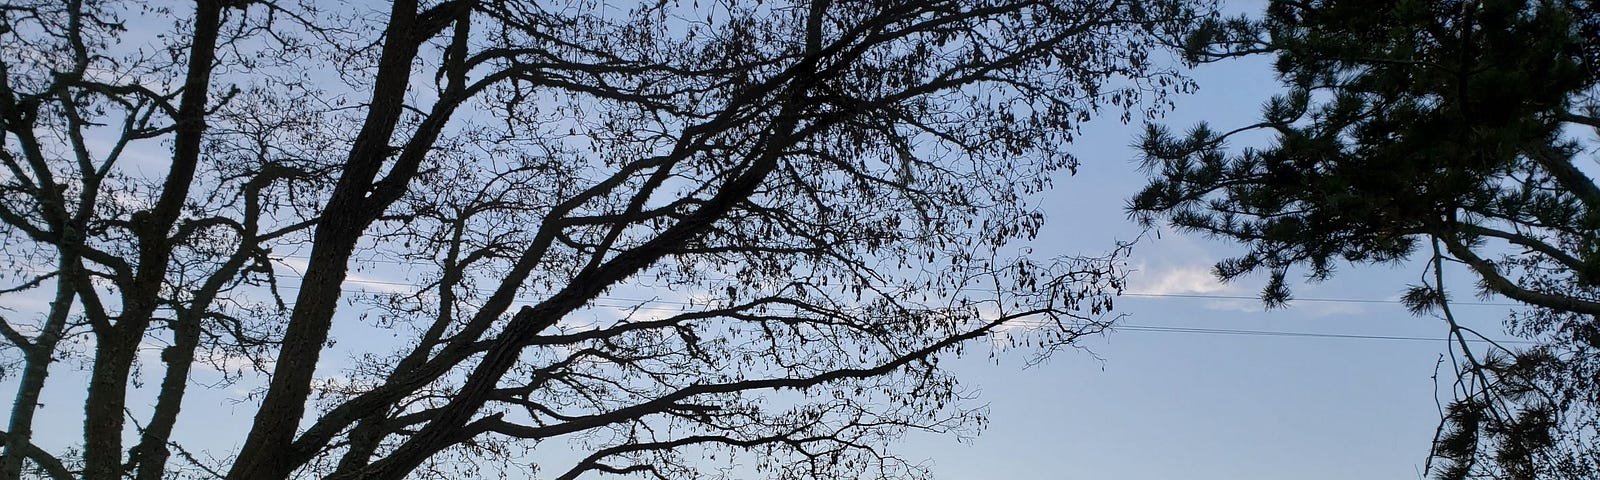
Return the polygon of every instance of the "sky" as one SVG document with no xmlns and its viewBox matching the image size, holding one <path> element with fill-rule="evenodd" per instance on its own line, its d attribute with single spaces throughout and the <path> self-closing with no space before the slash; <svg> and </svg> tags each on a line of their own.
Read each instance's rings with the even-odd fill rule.
<svg viewBox="0 0 1600 480">
<path fill-rule="evenodd" d="M 1298 301 L 1285 308 L 1266 312 L 1253 298 L 1263 279 L 1255 277 L 1224 285 L 1210 277 L 1210 265 L 1239 251 L 1235 245 L 1166 230 L 1143 236 L 1132 252 L 1129 294 L 1117 300 L 1117 313 L 1125 315 L 1122 329 L 1080 341 L 1081 350 L 1061 351 L 1045 363 L 1028 367 L 1025 352 L 1003 352 L 992 360 L 984 349 L 948 364 L 989 410 L 987 428 L 978 437 L 962 442 L 948 435 L 914 434 L 892 449 L 905 458 L 928 460 L 938 478 L 1196 480 L 1309 479 L 1419 479 L 1438 420 L 1433 374 L 1448 347 L 1442 322 L 1410 316 L 1394 299 L 1424 272 L 1421 265 L 1344 268 L 1332 281 L 1296 288 L 1298 298 L 1336 301 Z M 1142 126 L 1104 117 L 1088 125 L 1073 148 L 1083 163 L 1075 177 L 1057 179 L 1055 189 L 1038 200 L 1049 221 L 1033 245 L 1038 256 L 1097 254 L 1143 233 L 1124 213 L 1125 201 L 1144 184 L 1132 144 Z M 1177 108 L 1160 121 L 1181 130 L 1203 119 L 1223 129 L 1254 122 L 1260 106 L 1277 88 L 1265 58 L 1203 66 L 1191 73 L 1200 90 L 1177 99 Z M 248 415 L 254 407 L 234 400 L 243 391 L 194 391 L 185 413 L 218 420 Z M 1462 305 L 1459 312 L 1465 322 L 1493 332 L 1510 307 L 1495 305 Z M 72 387 L 83 372 L 64 371 L 51 384 Z M 55 421 L 68 422 L 77 407 L 57 408 Z M 68 424 L 59 441 L 72 441 L 79 425 Z M 1261 2 L 1236 2 L 1232 8 L 1250 10 Z M 15 382 L 6 381 L 0 391 L 12 392 Z"/>
<path fill-rule="evenodd" d="M 1299 301 L 1269 312 L 1253 299 L 1215 297 L 1254 297 L 1266 279 L 1252 276 L 1229 284 L 1218 283 L 1208 271 L 1216 261 L 1241 252 L 1236 245 L 1164 229 L 1141 240 L 1132 250 L 1129 294 L 1117 302 L 1124 329 L 1080 342 L 1085 351 L 1060 352 L 1047 363 L 1027 368 L 1024 356 L 962 359 L 954 369 L 989 407 L 989 428 L 968 445 L 930 436 L 915 439 L 902 450 L 910 458 L 930 458 L 941 478 L 1262 480 L 1271 479 L 1420 479 L 1439 417 L 1432 375 L 1448 347 L 1444 323 L 1412 316 L 1393 300 L 1424 273 L 1423 264 L 1345 267 L 1331 281 L 1295 287 L 1297 298 L 1335 301 Z M 1137 238 L 1142 230 L 1125 216 L 1124 202 L 1144 184 L 1132 144 L 1143 126 L 1102 120 L 1090 126 L 1074 147 L 1083 164 L 1075 177 L 1062 179 L 1040 205 L 1049 217 L 1035 248 L 1044 256 L 1106 251 L 1113 240 Z M 1202 120 L 1225 130 L 1255 121 L 1260 106 L 1277 88 L 1266 57 L 1199 67 L 1194 73 L 1199 92 L 1177 99 L 1177 109 L 1160 121 L 1180 131 Z M 1495 333 L 1510 307 L 1491 299 L 1456 308 L 1463 322 Z M 1187 333 L 1156 330 L 1171 327 L 1235 331 L 1231 333 Z M 1245 334 L 1236 331 L 1287 332 L 1297 335 Z"/>
</svg>

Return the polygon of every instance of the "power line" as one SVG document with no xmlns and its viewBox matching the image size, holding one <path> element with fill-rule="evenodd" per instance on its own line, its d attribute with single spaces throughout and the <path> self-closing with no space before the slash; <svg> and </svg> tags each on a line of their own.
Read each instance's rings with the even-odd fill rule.
<svg viewBox="0 0 1600 480">
<path fill-rule="evenodd" d="M 1443 338 L 1395 335 L 1336 333 L 1190 327 L 1132 324 L 1114 324 L 1109 326 L 1109 330 L 1149 333 L 1159 333 L 1300 338 L 1436 342 L 1448 340 Z M 589 305 L 596 307 L 676 313 L 686 311 L 681 308 L 647 305 L 651 303 L 687 306 L 708 306 L 691 302 L 641 299 L 601 296 L 595 298 Z M 1254 297 L 1214 295 L 1174 294 L 1131 294 L 1131 296 L 1166 297 L 1185 299 L 1254 299 Z M 1514 339 L 1500 339 L 1492 340 L 1469 338 L 1469 342 L 1513 345 L 1535 345 L 1534 341 Z M 1051 325 L 1048 321 L 1019 319 L 1007 322 L 1012 325 L 1030 327 L 1042 327 Z M 1397 301 L 1352 299 L 1315 299 L 1325 302 L 1374 303 L 1397 303 Z M 345 280 L 350 283 L 373 283 L 383 285 L 413 285 L 404 283 L 355 280 Z M 348 293 L 373 294 L 390 294 L 394 292 L 357 290 Z M 279 285 L 278 289 L 299 290 L 299 285 Z M 515 302 L 534 303 L 539 299 L 517 298 Z"/>
<path fill-rule="evenodd" d="M 1260 297 L 1244 295 L 1234 295 L 1189 293 L 1122 292 L 1117 296 L 1151 298 L 1220 300 L 1260 300 Z M 1401 300 L 1393 299 L 1325 298 L 1291 298 L 1290 301 L 1301 302 L 1359 304 L 1404 304 Z M 346 278 L 343 282 L 373 285 L 409 287 L 419 286 L 416 282 L 396 282 L 366 279 L 356 279 Z M 1483 306 L 1518 307 L 1527 305 L 1508 302 L 1483 302 L 1451 301 L 1450 306 Z M 618 300 L 663 303 L 674 303 L 688 305 L 690 303 L 659 300 L 644 300 L 617 298 Z M 277 278 L 304 278 L 297 273 L 276 273 Z M 402 264 L 407 262 L 377 259 L 364 260 Z M 32 273 L 42 274 L 48 272 L 40 269 L 24 268 Z M 298 289 L 294 286 L 278 286 L 284 289 Z M 298 256 L 287 256 L 281 258 L 305 258 Z M 393 293 L 391 292 L 363 292 L 356 293 Z M 730 281 L 722 283 L 734 283 Z"/>
<path fill-rule="evenodd" d="M 1329 333 L 1240 329 L 1230 329 L 1129 324 L 1110 325 L 1110 330 L 1156 333 L 1309 338 L 1359 340 L 1419 341 L 1437 342 L 1446 340 L 1441 338 L 1393 335 Z M 646 305 L 652 303 L 685 306 L 707 306 L 699 303 L 680 301 L 600 296 L 595 298 L 591 305 L 599 307 L 669 312 L 680 312 L 684 309 Z M 1257 297 L 1237 295 L 1156 293 L 1123 292 L 1121 296 L 1156 298 L 1217 300 L 1258 300 Z M 1365 304 L 1400 304 L 1400 300 L 1331 298 L 1304 298 L 1295 300 L 1309 302 Z M 385 286 L 416 287 L 415 283 L 346 278 L 345 283 Z M 1476 302 L 1452 302 L 1452 305 L 1497 306 L 1520 306 L 1512 303 Z M 1044 321 L 1018 320 L 1007 323 L 1020 326 L 1042 327 L 1049 324 Z M 1507 339 L 1493 341 L 1494 343 L 1528 345 L 1538 343 L 1526 340 Z M 367 294 L 393 294 L 397 292 L 362 290 L 357 289 L 346 293 Z M 301 285 L 276 285 L 277 290 L 300 290 Z M 537 299 L 517 298 L 518 303 L 535 303 Z M 302 278 L 294 274 L 279 274 L 279 277 Z M 1483 339 L 1467 339 L 1473 342 L 1491 342 Z"/>
<path fill-rule="evenodd" d="M 1448 341 L 1443 338 L 1394 335 L 1280 331 L 1270 330 L 1233 329 L 1169 326 L 1132 324 L 1111 324 L 1108 329 L 1115 331 L 1128 331 L 1162 333 L 1173 333 L 1283 337 L 1366 340 L 1421 341 L 1433 342 Z M 1489 340 L 1469 337 L 1468 342 L 1533 345 L 1538 342 L 1517 339 Z M 644 310 L 667 311 L 677 311 L 669 308 L 619 304 L 603 304 L 596 302 L 595 306 L 615 308 L 639 308 Z M 1034 320 L 1018 319 L 1005 323 L 1018 326 L 1041 327 L 1049 326 L 1053 323 L 1043 320 Z"/>
<path fill-rule="evenodd" d="M 1260 300 L 1260 297 L 1239 295 L 1195 294 L 1123 292 L 1122 296 L 1138 297 L 1169 298 L 1216 299 L 1252 300 Z M 1360 299 L 1338 298 L 1291 298 L 1290 301 L 1307 302 L 1332 303 L 1390 304 L 1402 304 L 1403 302 L 1397 299 Z M 1498 306 L 1515 307 L 1524 305 L 1515 303 L 1503 302 L 1465 302 L 1451 301 L 1450 306 Z"/>
<path fill-rule="evenodd" d="M 1260 300 L 1259 297 L 1240 295 L 1200 294 L 1136 292 L 1122 292 L 1119 296 L 1131 297 L 1216 300 Z M 1401 300 L 1393 299 L 1316 298 L 1294 298 L 1290 301 L 1326 303 L 1369 304 L 1404 304 Z M 417 283 L 383 281 L 363 279 L 348 279 L 344 282 L 373 285 L 415 287 Z M 1526 306 L 1522 304 L 1506 302 L 1465 302 L 1451 301 L 1450 306 L 1490 306 L 1513 307 Z M 616 297 L 599 297 L 613 300 L 692 305 L 698 305 L 688 302 L 679 302 L 655 299 L 636 299 Z M 302 278 L 298 275 L 288 274 L 280 274 L 277 276 L 289 278 Z M 391 293 L 389 292 L 359 292 L 363 293 Z M 281 286 L 278 288 L 298 288 Z"/>
<path fill-rule="evenodd" d="M 1394 335 L 1329 333 L 1242 329 L 1233 329 L 1127 324 L 1113 324 L 1108 326 L 1108 330 L 1159 333 L 1282 337 L 1360 340 L 1416 341 L 1437 342 L 1448 341 L 1444 338 Z M 603 304 L 595 301 L 594 306 L 625 309 L 632 308 L 656 311 L 678 311 L 671 308 L 642 306 L 627 304 Z M 1529 345 L 1538 344 L 1533 341 L 1514 339 L 1500 339 L 1492 340 L 1469 338 L 1468 342 Z M 1031 327 L 1043 327 L 1052 325 L 1050 321 L 1020 319 L 1004 322 L 1011 325 Z"/>
<path fill-rule="evenodd" d="M 1110 330 L 1125 331 L 1227 335 L 1266 336 L 1366 340 L 1384 340 L 1442 342 L 1449 339 L 1410 336 L 1363 334 L 1350 334 L 1236 329 L 1220 329 L 1189 327 L 1178 327 L 1126 324 L 1110 326 Z M 1491 341 L 1477 338 L 1468 338 L 1468 342 L 1531 345 L 1538 343 L 1530 340 L 1507 339 Z"/>
</svg>

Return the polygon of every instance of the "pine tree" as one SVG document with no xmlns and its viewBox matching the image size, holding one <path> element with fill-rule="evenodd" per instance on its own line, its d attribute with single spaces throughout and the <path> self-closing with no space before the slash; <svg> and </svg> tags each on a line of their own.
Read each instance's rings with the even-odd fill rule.
<svg viewBox="0 0 1600 480">
<path fill-rule="evenodd" d="M 1261 298 L 1271 307 L 1291 300 L 1288 274 L 1303 272 L 1312 282 L 1330 277 L 1339 263 L 1370 264 L 1429 258 L 1430 280 L 1410 288 L 1404 298 L 1414 313 L 1445 319 L 1459 348 L 1454 402 L 1446 409 L 1430 462 L 1430 473 L 1440 478 L 1595 478 L 1600 452 L 1596 447 L 1600 386 L 1600 188 L 1589 175 L 1597 165 L 1596 148 L 1581 141 L 1600 129 L 1600 5 L 1590 0 L 1525 1 L 1521 0 L 1352 2 L 1330 1 L 1274 1 L 1260 18 L 1240 17 L 1206 23 L 1185 45 L 1192 62 L 1206 62 L 1270 53 L 1285 91 L 1264 105 L 1260 123 L 1224 133 L 1202 124 L 1181 135 L 1161 126 L 1150 126 L 1141 143 L 1152 181 L 1129 204 L 1138 219 L 1241 242 L 1249 253 L 1218 263 L 1216 273 L 1225 280 L 1260 271 L 1270 276 Z M 1513 313 L 1507 324 L 1515 332 L 1541 341 L 1525 350 L 1473 348 L 1466 340 L 1478 334 L 1454 321 L 1442 271 L 1445 265 L 1463 265 L 1477 276 L 1479 294 L 1503 296 L 1530 306 Z M 1241 132 L 1269 130 L 1274 139 L 1260 148 L 1229 149 L 1225 142 Z"/>
</svg>

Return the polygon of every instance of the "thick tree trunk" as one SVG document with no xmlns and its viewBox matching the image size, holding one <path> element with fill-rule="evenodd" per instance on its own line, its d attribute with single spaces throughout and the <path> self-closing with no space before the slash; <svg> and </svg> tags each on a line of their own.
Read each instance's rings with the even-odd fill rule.
<svg viewBox="0 0 1600 480">
<path fill-rule="evenodd" d="M 133 358 L 136 354 L 136 342 L 118 341 L 120 339 L 104 339 L 97 343 L 95 351 L 95 367 L 91 377 L 85 411 L 85 418 L 84 477 L 94 479 L 110 479 L 121 478 L 122 442 L 126 388 Z"/>
<path fill-rule="evenodd" d="M 346 267 L 353 245 L 352 241 L 329 247 L 320 242 L 310 257 L 312 266 L 305 275 L 274 369 L 268 392 L 255 416 L 251 432 L 228 474 L 230 479 L 281 479 L 289 476 L 296 466 L 283 460 L 304 415 L 305 401 L 309 397 L 311 380 L 327 337 L 341 292 L 340 286 L 346 274 Z"/>
<path fill-rule="evenodd" d="M 131 285 L 123 285 L 122 313 L 114 325 L 98 329 L 94 366 L 85 407 L 84 477 L 94 479 L 120 478 L 122 474 L 124 412 L 129 372 L 137 354 L 137 348 L 158 306 L 157 299 L 165 277 L 172 247 L 169 232 L 179 216 L 193 182 L 199 159 L 206 121 L 211 75 L 224 4 L 217 0 L 198 0 L 196 7 L 184 89 L 175 120 L 173 160 L 163 184 L 160 196 L 151 210 L 135 214 L 131 224 L 139 243 L 137 271 Z"/>
<path fill-rule="evenodd" d="M 174 343 L 162 352 L 162 359 L 168 366 L 160 388 L 153 416 L 143 432 L 141 441 L 134 452 L 138 456 L 136 475 L 137 480 L 160 480 L 164 475 L 166 463 L 170 455 L 168 443 L 179 414 L 200 338 L 201 330 L 198 315 L 191 313 L 188 318 L 180 318 L 174 325 Z"/>
<path fill-rule="evenodd" d="M 367 116 L 351 150 L 342 175 L 325 208 L 315 234 L 308 267 L 287 326 L 267 393 L 255 416 L 252 428 L 227 477 L 231 480 L 287 478 L 298 465 L 287 460 L 311 390 L 311 383 L 335 313 L 355 243 L 381 209 L 371 204 L 368 196 L 380 168 L 391 153 L 390 142 L 404 107 L 404 96 L 419 45 L 414 25 L 418 10 L 414 1 L 400 1 L 393 4 Z"/>
</svg>

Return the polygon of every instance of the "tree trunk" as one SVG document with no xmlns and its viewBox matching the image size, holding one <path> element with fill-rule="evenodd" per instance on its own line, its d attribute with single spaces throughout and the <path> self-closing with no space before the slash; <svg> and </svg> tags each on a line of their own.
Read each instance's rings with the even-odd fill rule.
<svg viewBox="0 0 1600 480">
<path fill-rule="evenodd" d="M 174 326 L 174 343 L 162 352 L 162 359 L 168 366 L 160 388 L 154 413 L 142 436 L 141 441 L 135 450 L 138 480 L 159 480 L 164 476 L 166 462 L 170 455 L 168 443 L 180 411 L 201 333 L 198 315 L 192 313 L 179 317 Z"/>
<path fill-rule="evenodd" d="M 176 112 L 172 164 L 164 180 L 160 196 L 151 210 L 135 214 L 131 225 L 139 242 L 137 273 L 131 285 L 123 285 L 123 310 L 115 325 L 98 332 L 94 367 L 85 408 L 84 476 L 93 479 L 120 478 L 122 473 L 122 440 L 128 376 L 140 342 L 154 314 L 172 249 L 169 232 L 179 216 L 193 182 L 206 126 L 210 81 L 224 4 L 216 0 L 199 0 L 196 6 L 191 43 L 182 99 Z"/>
<path fill-rule="evenodd" d="M 367 198 L 380 168 L 391 153 L 390 142 L 404 107 L 403 100 L 419 45 L 414 25 L 418 13 L 415 1 L 398 1 L 393 4 L 367 116 L 351 150 L 341 176 L 327 203 L 315 233 L 309 263 L 274 366 L 271 382 L 244 444 L 227 476 L 230 480 L 287 478 L 296 466 L 286 460 L 305 410 L 313 376 L 336 310 L 355 243 L 381 209 Z"/>
<path fill-rule="evenodd" d="M 49 367 L 53 360 L 53 354 L 64 330 L 72 304 L 73 281 L 66 265 L 77 263 L 77 258 L 63 259 L 63 268 L 58 278 L 57 292 L 42 332 L 31 345 L 19 345 L 24 351 L 24 371 L 19 383 L 7 431 L 3 463 L 0 467 L 0 479 L 11 480 L 18 479 L 24 465 L 25 453 L 31 440 L 34 417 L 38 407 L 39 397 L 49 373 Z"/>
</svg>

